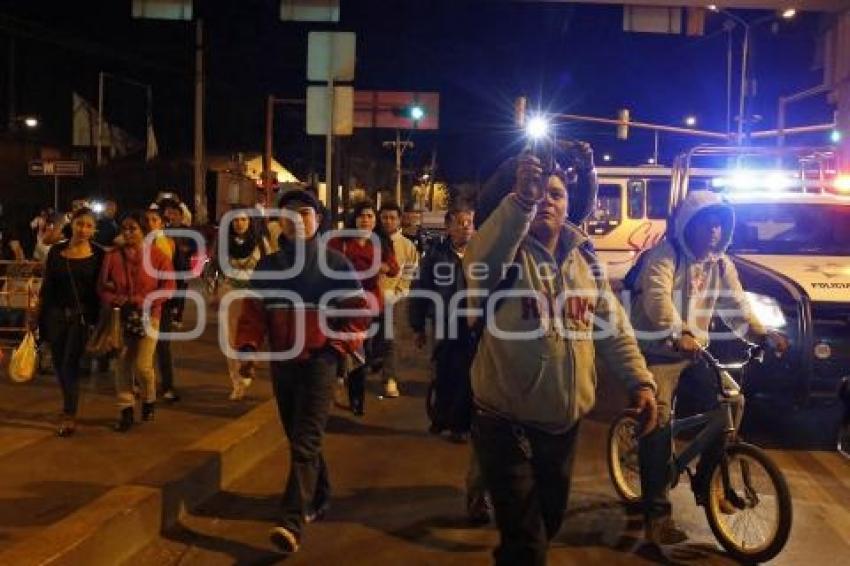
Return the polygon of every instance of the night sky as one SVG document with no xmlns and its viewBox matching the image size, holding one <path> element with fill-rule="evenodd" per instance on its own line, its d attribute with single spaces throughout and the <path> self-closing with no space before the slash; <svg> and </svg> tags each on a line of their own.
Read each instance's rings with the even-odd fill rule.
<svg viewBox="0 0 850 566">
<path fill-rule="evenodd" d="M 618 108 L 630 107 L 633 119 L 678 124 L 691 112 L 699 117 L 701 128 L 725 130 L 726 55 L 727 35 L 721 30 L 723 16 L 708 14 L 705 37 L 622 33 L 622 7 L 449 0 L 342 0 L 342 21 L 339 25 L 280 23 L 276 1 L 245 0 L 238 2 L 205 2 L 198 12 L 204 13 L 208 43 L 207 143 L 209 152 L 261 151 L 264 98 L 269 92 L 284 97 L 303 97 L 306 84 L 306 36 L 309 29 L 356 31 L 358 39 L 356 89 L 438 91 L 442 94 L 440 133 L 415 132 L 416 151 L 410 157 L 412 165 L 426 164 L 436 146 L 441 177 L 457 182 L 485 177 L 501 159 L 518 150 L 517 135 L 512 130 L 512 100 L 520 93 L 554 111 L 615 117 Z M 16 33 L 17 112 L 42 115 L 44 140 L 66 145 L 70 140 L 70 94 L 73 89 L 96 102 L 98 70 L 104 70 L 154 85 L 154 123 L 164 156 L 190 156 L 192 135 L 193 26 L 187 22 L 139 21 L 130 18 L 130 0 L 0 2 L 0 34 Z M 803 13 L 792 23 L 783 22 L 775 35 L 768 23 L 754 30 L 754 61 L 759 90 L 752 109 L 765 117 L 757 129 L 774 125 L 777 97 L 819 84 L 821 73 L 813 69 L 820 15 Z M 301 176 L 311 168 L 322 170 L 323 140 L 305 136 L 303 110 L 279 110 L 274 154 Z M 634 133 L 628 142 L 616 140 L 613 129 L 572 124 L 564 133 L 592 142 L 598 153 L 613 152 L 616 163 L 643 162 L 652 152 L 651 134 Z M 142 137 L 145 101 L 140 90 L 112 82 L 107 87 L 107 117 Z M 826 122 L 831 118 L 828 106 L 820 99 L 793 108 L 790 123 Z M 662 162 L 693 142 L 684 138 L 662 137 Z M 359 137 L 375 146 L 394 132 L 362 132 Z M 738 76 L 741 30 L 734 31 L 734 77 Z M 748 21 L 766 12 L 736 12 Z M 0 49 L 5 63 L 8 43 L 4 36 Z M 5 77 L 1 98 L 4 110 L 7 102 Z"/>
</svg>

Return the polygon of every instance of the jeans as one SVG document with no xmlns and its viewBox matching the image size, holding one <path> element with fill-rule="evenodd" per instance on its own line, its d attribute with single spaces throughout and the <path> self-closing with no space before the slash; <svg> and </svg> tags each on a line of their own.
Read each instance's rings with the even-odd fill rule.
<svg viewBox="0 0 850 566">
<path fill-rule="evenodd" d="M 435 384 L 435 399 L 434 416 L 435 424 L 456 433 L 463 433 L 469 431 L 472 411 L 472 395 L 470 373 L 471 364 L 474 353 L 470 344 L 465 340 L 444 340 L 439 343 L 434 353 L 436 379 Z"/>
<path fill-rule="evenodd" d="M 305 513 L 320 506 L 329 498 L 330 490 L 327 468 L 321 449 L 322 439 L 330 410 L 338 360 L 336 354 L 329 350 L 325 350 L 304 361 L 273 363 L 272 384 L 280 418 L 290 445 L 290 468 L 285 490 L 281 502 L 281 525 L 299 537 L 303 526 Z"/>
<path fill-rule="evenodd" d="M 152 403 L 156 401 L 156 377 L 154 367 L 154 356 L 158 338 L 159 321 L 151 319 L 150 324 L 152 333 L 141 338 L 130 338 L 125 335 L 125 348 L 121 356 L 115 376 L 116 389 L 119 409 L 130 408 L 135 405 L 134 387 L 137 379 L 142 388 L 143 402 Z"/>
<path fill-rule="evenodd" d="M 473 418 L 472 434 L 485 484 L 490 494 L 500 535 L 500 544 L 493 553 L 496 565 L 524 565 L 545 566 L 549 542 L 559 531 L 568 501 L 578 425 L 563 434 L 552 434 L 517 424 L 476 409 Z"/>
<path fill-rule="evenodd" d="M 156 355 L 158 368 L 163 392 L 174 389 L 174 374 L 173 361 L 171 349 L 171 341 L 159 339 L 156 345 Z M 160 332 L 173 332 L 174 324 L 174 307 L 167 301 L 162 308 L 159 328 Z"/>
<path fill-rule="evenodd" d="M 394 338 L 387 337 L 390 329 L 386 320 L 387 312 L 382 312 L 380 316 L 376 319 L 378 323 L 378 333 L 372 338 L 370 366 L 375 369 L 380 365 L 382 380 L 385 384 L 390 379 L 397 379 L 396 370 L 396 350 Z M 394 308 L 392 303 L 388 303 L 384 309 L 390 309 Z M 395 312 L 399 312 L 394 310 L 393 319 L 395 318 Z M 394 322 L 393 326 L 395 327 L 399 325 Z"/>
<path fill-rule="evenodd" d="M 51 309 L 45 316 L 46 330 L 55 372 L 62 391 L 63 401 L 63 413 L 68 416 L 75 416 L 78 410 L 80 365 L 84 353 L 85 343 L 87 339 L 87 326 L 77 317 L 68 318 L 63 310 Z"/>
<path fill-rule="evenodd" d="M 648 519 L 669 516 L 672 510 L 669 498 L 670 482 L 670 467 L 672 463 L 672 436 L 671 421 L 672 399 L 678 388 L 679 413 L 689 414 L 709 410 L 716 393 L 715 377 L 705 365 L 684 361 L 648 365 L 657 385 L 658 427 L 653 431 L 639 440 L 639 458 L 643 512 Z M 718 438 L 717 442 L 712 443 L 701 456 L 696 469 L 697 481 L 707 480 L 705 475 L 711 471 L 706 468 L 720 456 L 723 446 L 723 438 Z M 734 399 L 732 407 L 736 420 L 742 415 L 744 398 L 739 396 Z M 695 405 L 695 410 L 681 412 L 682 406 Z"/>
</svg>

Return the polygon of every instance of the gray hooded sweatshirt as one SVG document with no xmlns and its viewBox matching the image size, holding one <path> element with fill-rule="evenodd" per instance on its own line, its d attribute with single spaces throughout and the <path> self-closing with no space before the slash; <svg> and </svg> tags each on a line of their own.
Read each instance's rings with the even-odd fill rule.
<svg viewBox="0 0 850 566">
<path fill-rule="evenodd" d="M 562 230 L 555 257 L 528 232 L 537 207 L 527 211 L 509 194 L 482 225 L 469 244 L 463 260 L 468 292 L 486 294 L 498 290 L 505 266 L 517 263 L 520 271 L 509 291 L 525 295 L 504 298 L 495 309 L 496 299 L 470 298 L 472 308 L 486 306 L 495 313 L 485 318 L 487 322 L 471 368 L 473 395 L 479 407 L 513 421 L 552 433 L 566 432 L 593 407 L 595 400 L 596 374 L 595 363 L 597 347 L 610 370 L 631 389 L 643 385 L 656 388 L 635 340 L 628 319 L 605 278 L 594 276 L 591 257 L 580 248 L 589 240 L 577 226 L 567 223 Z"/>
<path fill-rule="evenodd" d="M 680 335 L 684 332 L 691 334 L 704 345 L 708 344 L 709 323 L 714 315 L 719 315 L 736 334 L 753 338 L 765 334 L 765 328 L 753 314 L 746 299 L 734 263 L 724 254 L 731 241 L 734 225 L 734 212 L 721 196 L 709 191 L 694 191 L 689 193 L 678 208 L 668 229 L 668 238 L 646 252 L 633 294 L 631 319 L 642 349 L 648 356 L 680 360 L 680 355 L 672 351 L 668 344 L 669 337 Z M 721 240 L 717 250 L 700 260 L 695 257 L 684 236 L 687 226 L 697 214 L 710 208 L 718 212 L 723 220 Z"/>
</svg>

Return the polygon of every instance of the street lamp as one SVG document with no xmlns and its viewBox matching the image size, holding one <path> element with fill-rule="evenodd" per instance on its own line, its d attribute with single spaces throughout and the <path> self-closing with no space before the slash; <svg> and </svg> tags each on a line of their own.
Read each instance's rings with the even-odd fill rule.
<svg viewBox="0 0 850 566">
<path fill-rule="evenodd" d="M 767 21 L 774 20 L 778 14 L 774 13 L 754 21 L 750 22 L 733 13 L 714 4 L 708 4 L 707 9 L 713 12 L 722 14 L 741 25 L 744 30 L 741 58 L 741 79 L 739 99 L 738 128 L 737 136 L 739 145 L 743 145 L 743 138 L 749 76 L 750 43 L 751 29 Z M 778 13 L 782 19 L 789 20 L 796 16 L 796 9 L 788 8 Z"/>
<path fill-rule="evenodd" d="M 39 127 L 39 121 L 37 117 L 31 116 L 27 116 L 23 118 L 23 122 L 26 127 L 32 129 Z"/>
<path fill-rule="evenodd" d="M 611 162 L 612 160 L 612 155 L 608 153 L 604 153 L 602 157 L 604 162 Z"/>
<path fill-rule="evenodd" d="M 697 125 L 697 120 L 696 116 L 692 115 L 689 115 L 685 117 L 684 121 L 685 125 L 689 127 L 693 127 Z"/>
</svg>

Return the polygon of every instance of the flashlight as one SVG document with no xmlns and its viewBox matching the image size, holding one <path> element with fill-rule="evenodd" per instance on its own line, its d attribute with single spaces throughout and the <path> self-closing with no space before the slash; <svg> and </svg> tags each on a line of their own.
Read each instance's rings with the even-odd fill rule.
<svg viewBox="0 0 850 566">
<path fill-rule="evenodd" d="M 550 126 L 548 120 L 544 117 L 540 115 L 529 117 L 526 127 L 526 133 L 531 140 L 540 140 L 544 138 L 548 135 Z"/>
</svg>

